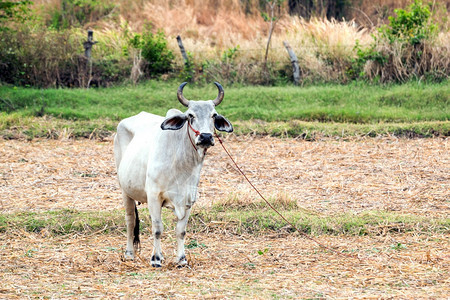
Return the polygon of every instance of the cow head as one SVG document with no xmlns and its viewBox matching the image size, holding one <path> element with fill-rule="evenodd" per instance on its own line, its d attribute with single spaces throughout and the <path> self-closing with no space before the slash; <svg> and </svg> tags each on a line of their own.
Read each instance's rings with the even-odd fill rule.
<svg viewBox="0 0 450 300">
<path fill-rule="evenodd" d="M 232 132 L 233 128 L 230 122 L 224 117 L 216 112 L 215 107 L 221 103 L 224 97 L 224 91 L 221 85 L 217 82 L 214 82 L 218 89 L 218 95 L 215 100 L 197 101 L 187 100 L 183 95 L 183 89 L 187 82 L 183 82 L 179 87 L 177 92 L 177 96 L 180 103 L 189 108 L 185 113 L 179 114 L 166 118 L 161 125 L 161 129 L 166 130 L 178 130 L 184 127 L 184 126 L 187 121 L 188 131 L 196 146 L 204 148 L 207 148 L 214 145 L 214 137 L 213 139 L 214 128 L 220 131 L 228 132 Z"/>
</svg>

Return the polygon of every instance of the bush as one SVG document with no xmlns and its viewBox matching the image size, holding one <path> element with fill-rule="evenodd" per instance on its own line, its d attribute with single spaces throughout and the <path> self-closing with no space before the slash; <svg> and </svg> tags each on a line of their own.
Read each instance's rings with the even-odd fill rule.
<svg viewBox="0 0 450 300">
<path fill-rule="evenodd" d="M 48 32 L 44 29 L 30 29 L 25 26 L 16 31 L 11 30 L 0 32 L 0 74 L 0 80 L 8 83 L 25 86 L 29 85 L 43 87 L 60 85 L 64 73 L 63 69 L 72 68 L 76 67 L 76 54 L 80 52 L 76 47 L 79 41 L 68 33 Z M 67 73 L 73 73 L 72 70 Z"/>
<path fill-rule="evenodd" d="M 431 78 L 436 81 L 441 81 L 449 76 L 449 65 L 448 52 L 447 48 L 439 45 L 436 39 L 437 35 L 437 25 L 432 22 L 431 13 L 428 6 L 422 4 L 421 0 L 415 0 L 406 10 L 400 9 L 395 10 L 396 16 L 389 17 L 389 24 L 383 26 L 379 28 L 377 34 L 373 35 L 374 41 L 368 48 L 362 49 L 357 42 L 355 47 L 356 53 L 356 57 L 352 62 L 352 66 L 347 73 L 353 78 L 365 77 L 371 80 L 378 80 L 382 82 L 404 82 L 414 78 Z"/>
<path fill-rule="evenodd" d="M 167 41 L 163 32 L 164 31 L 159 30 L 156 34 L 152 33 L 151 26 L 147 26 L 142 34 L 136 34 L 130 41 L 130 45 L 135 48 L 141 50 L 142 57 L 146 60 L 147 64 L 144 71 L 149 75 L 152 76 L 166 73 L 172 69 L 173 61 L 175 57 L 171 50 L 168 49 Z"/>
<path fill-rule="evenodd" d="M 389 24 L 382 26 L 379 30 L 382 38 L 388 41 L 392 44 L 398 42 L 413 45 L 418 45 L 423 43 L 423 41 L 428 40 L 436 35 L 438 27 L 437 25 L 432 23 L 430 17 L 432 16 L 428 6 L 422 4 L 421 0 L 415 0 L 407 10 L 399 9 L 394 10 L 397 16 L 389 16 Z"/>
<path fill-rule="evenodd" d="M 364 69 L 368 61 L 372 61 L 380 65 L 384 65 L 388 58 L 382 53 L 376 50 L 375 43 L 364 49 L 357 40 L 354 49 L 356 52 L 356 58 L 351 58 L 351 67 L 348 69 L 347 74 L 352 79 L 364 78 L 366 75 Z"/>
</svg>

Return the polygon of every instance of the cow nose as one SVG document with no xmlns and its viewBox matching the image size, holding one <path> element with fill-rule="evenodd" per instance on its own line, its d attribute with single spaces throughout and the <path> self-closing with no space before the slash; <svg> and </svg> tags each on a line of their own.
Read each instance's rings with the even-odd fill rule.
<svg viewBox="0 0 450 300">
<path fill-rule="evenodd" d="M 197 144 L 200 145 L 208 146 L 212 146 L 214 145 L 214 141 L 213 136 L 211 133 L 201 133 L 199 136 Z"/>
</svg>

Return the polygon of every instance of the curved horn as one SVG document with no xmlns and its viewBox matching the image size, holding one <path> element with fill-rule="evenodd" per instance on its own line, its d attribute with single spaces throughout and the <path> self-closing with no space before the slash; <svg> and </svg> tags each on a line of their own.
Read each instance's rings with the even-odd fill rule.
<svg viewBox="0 0 450 300">
<path fill-rule="evenodd" d="M 214 105 L 217 106 L 221 103 L 224 97 L 224 92 L 223 88 L 218 82 L 214 82 L 215 86 L 216 85 L 218 89 L 218 95 L 216 99 L 214 100 L 213 101 Z"/>
<path fill-rule="evenodd" d="M 184 87 L 187 83 L 188 82 L 183 82 L 179 87 L 177 91 L 177 97 L 180 103 L 185 106 L 188 107 L 189 103 L 189 99 L 188 101 L 183 95 L 183 91 Z"/>
</svg>

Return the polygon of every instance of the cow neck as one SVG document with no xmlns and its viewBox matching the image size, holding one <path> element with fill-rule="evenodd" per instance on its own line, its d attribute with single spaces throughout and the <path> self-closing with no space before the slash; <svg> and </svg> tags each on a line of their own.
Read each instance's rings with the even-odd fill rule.
<svg viewBox="0 0 450 300">
<path fill-rule="evenodd" d="M 196 137 L 200 135 L 200 133 L 199 131 L 194 129 L 191 124 L 189 120 L 188 119 L 187 134 L 188 138 L 192 146 L 195 150 L 196 153 L 199 153 L 197 148 L 192 140 L 192 139 L 189 133 L 189 129 L 190 129 L 194 132 Z M 202 158 L 204 158 L 204 157 L 206 154 L 207 149 L 204 149 Z"/>
</svg>

